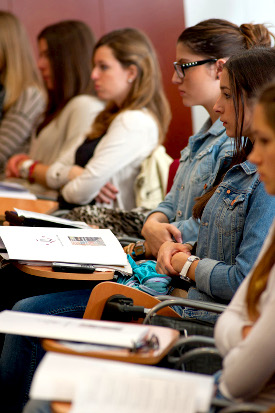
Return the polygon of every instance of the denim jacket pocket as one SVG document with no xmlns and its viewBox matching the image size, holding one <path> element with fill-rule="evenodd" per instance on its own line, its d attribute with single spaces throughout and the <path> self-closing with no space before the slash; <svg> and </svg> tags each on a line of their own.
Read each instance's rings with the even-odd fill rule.
<svg viewBox="0 0 275 413">
<path fill-rule="evenodd" d="M 216 224 L 219 228 L 220 233 L 221 233 L 225 236 L 229 236 L 238 232 L 242 232 L 244 224 L 245 218 L 245 194 L 238 194 L 228 191 L 225 193 L 229 195 L 223 197 L 223 201 L 220 206 L 217 212 L 216 217 Z"/>
<path fill-rule="evenodd" d="M 196 162 L 196 169 L 192 177 L 192 183 L 195 183 L 207 181 L 211 175 L 213 170 L 213 165 L 212 167 L 213 161 L 213 145 L 211 145 L 206 148 L 199 153 L 195 156 Z"/>
</svg>

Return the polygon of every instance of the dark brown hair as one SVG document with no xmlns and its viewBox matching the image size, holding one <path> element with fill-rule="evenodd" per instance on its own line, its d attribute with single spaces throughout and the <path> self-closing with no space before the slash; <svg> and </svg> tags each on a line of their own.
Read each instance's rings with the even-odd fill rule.
<svg viewBox="0 0 275 413">
<path fill-rule="evenodd" d="M 192 27 L 186 28 L 178 38 L 178 43 L 183 43 L 190 48 L 193 52 L 208 58 L 224 58 L 229 57 L 242 50 L 245 50 L 257 45 L 266 46 L 271 46 L 271 38 L 275 36 L 268 30 L 266 26 L 262 24 L 243 24 L 239 26 L 226 20 L 220 19 L 209 19 L 200 22 Z"/>
<path fill-rule="evenodd" d="M 96 118 L 92 126 L 92 130 L 89 136 L 90 140 L 96 138 L 105 134 L 113 119 L 121 112 L 125 110 L 133 110 L 147 108 L 155 118 L 159 127 L 159 143 L 163 140 L 167 131 L 171 117 L 170 107 L 164 92 L 161 73 L 157 56 L 154 48 L 150 40 L 144 33 L 139 30 L 131 28 L 126 28 L 113 31 L 103 36 L 95 45 L 94 53 L 102 46 L 108 46 L 111 50 L 114 56 L 124 68 L 134 65 L 137 67 L 137 75 L 132 84 L 130 92 L 120 107 L 113 102 L 108 102 L 106 108 Z"/>
<path fill-rule="evenodd" d="M 92 94 L 93 90 L 91 78 L 92 60 L 93 50 L 95 43 L 95 39 L 93 34 L 88 26 L 84 22 L 71 20 L 67 20 L 48 26 L 41 31 L 38 36 L 38 40 L 45 39 L 48 47 L 48 54 L 52 72 L 53 80 L 53 90 L 48 91 L 48 104 L 46 110 L 45 117 L 39 128 L 38 132 L 47 125 L 52 119 L 56 117 L 70 99 L 81 94 Z"/>
<path fill-rule="evenodd" d="M 235 148 L 231 166 L 244 162 L 254 146 L 249 138 L 243 136 L 243 125 L 245 108 L 244 104 L 253 105 L 258 92 L 261 88 L 275 76 L 275 49 L 271 47 L 255 47 L 239 53 L 231 57 L 226 63 L 223 70 L 227 70 L 229 77 L 230 88 L 235 110 L 236 127 L 235 136 Z M 201 218 L 202 213 L 205 206 L 215 191 L 224 176 L 219 176 L 212 189 L 197 199 L 193 209 L 193 215 L 196 219 Z"/>
<path fill-rule="evenodd" d="M 274 231 L 270 246 L 259 261 L 254 270 L 248 286 L 246 298 L 248 313 L 251 320 L 255 320 L 260 316 L 257 307 L 261 295 L 266 288 L 270 272 L 275 263 L 275 233 Z M 265 87 L 260 94 L 257 103 L 260 104 L 264 111 L 265 119 L 266 123 L 273 129 L 275 135 L 275 81 Z"/>
</svg>

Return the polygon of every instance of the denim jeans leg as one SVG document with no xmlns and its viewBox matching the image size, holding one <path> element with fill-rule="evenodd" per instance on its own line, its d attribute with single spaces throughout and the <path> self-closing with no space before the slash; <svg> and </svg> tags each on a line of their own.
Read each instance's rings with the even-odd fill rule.
<svg viewBox="0 0 275 413">
<path fill-rule="evenodd" d="M 0 362 L 0 387 L 2 394 L 1 401 L 1 405 L 5 407 L 5 413 L 18 413 L 22 411 L 24 405 L 27 401 L 31 383 L 34 373 L 45 352 L 41 346 L 39 339 L 32 337 L 13 335 L 6 335 Z M 62 292 L 27 298 L 18 302 L 13 308 L 14 311 L 18 311 L 71 317 L 82 318 L 91 292 L 90 288 L 89 290 L 79 290 Z"/>
</svg>

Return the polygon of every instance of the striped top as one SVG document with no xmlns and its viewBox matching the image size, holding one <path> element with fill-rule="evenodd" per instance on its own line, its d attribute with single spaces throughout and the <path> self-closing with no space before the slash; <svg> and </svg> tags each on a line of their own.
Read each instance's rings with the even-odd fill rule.
<svg viewBox="0 0 275 413">
<path fill-rule="evenodd" d="M 45 105 L 43 94 L 37 87 L 31 86 L 24 90 L 16 102 L 7 112 L 3 113 L 3 116 L 0 122 L 0 171 L 2 172 L 4 169 L 6 161 L 14 154 L 24 152 L 24 153 L 28 152 L 28 148 L 30 141 L 30 137 L 32 133 L 33 129 L 36 125 L 38 120 L 44 109 Z"/>
</svg>

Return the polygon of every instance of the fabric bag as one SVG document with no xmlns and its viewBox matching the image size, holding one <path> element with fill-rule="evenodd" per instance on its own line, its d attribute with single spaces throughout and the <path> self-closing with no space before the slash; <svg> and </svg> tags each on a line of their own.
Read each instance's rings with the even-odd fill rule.
<svg viewBox="0 0 275 413">
<path fill-rule="evenodd" d="M 150 210 L 156 208 L 166 195 L 169 169 L 173 159 L 167 154 L 164 146 L 160 145 L 152 152 L 150 156 L 145 159 L 142 163 L 140 172 L 136 178 L 134 188 L 137 207 L 144 207 L 150 209 Z"/>
</svg>

